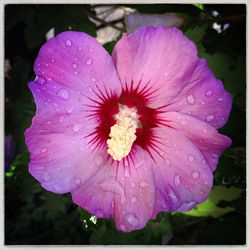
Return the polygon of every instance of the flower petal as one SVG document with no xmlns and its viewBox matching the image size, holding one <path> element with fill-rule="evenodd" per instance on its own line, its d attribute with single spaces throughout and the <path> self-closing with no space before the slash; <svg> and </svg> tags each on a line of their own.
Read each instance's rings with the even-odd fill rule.
<svg viewBox="0 0 250 250">
<path fill-rule="evenodd" d="M 222 152 L 231 145 L 231 139 L 226 136 L 219 134 L 215 128 L 207 123 L 199 120 L 191 116 L 176 112 L 168 112 L 161 115 L 161 118 L 166 121 L 166 125 L 171 127 L 183 134 L 195 145 L 204 156 L 212 171 L 214 171 L 218 163 L 218 160 Z"/>
<path fill-rule="evenodd" d="M 222 127 L 227 121 L 231 110 L 232 102 L 232 98 L 228 92 L 224 88 L 222 82 L 216 79 L 211 71 L 207 65 L 206 60 L 201 59 L 198 64 L 189 81 L 187 86 L 172 100 L 172 104 L 168 105 L 164 108 L 164 111 L 177 111 L 182 113 L 189 114 L 203 121 L 207 122 L 216 128 Z"/>
<path fill-rule="evenodd" d="M 29 86 L 34 96 L 37 107 L 36 115 L 32 122 L 32 126 L 25 133 L 26 141 L 31 157 L 29 168 L 32 175 L 41 182 L 43 187 L 53 192 L 62 193 L 68 192 L 77 187 L 79 184 L 84 182 L 94 174 L 100 166 L 95 163 L 95 159 L 103 158 L 103 154 L 107 155 L 103 150 L 95 151 L 90 147 L 88 135 L 92 133 L 98 124 L 97 117 L 89 116 L 90 106 L 95 107 L 97 102 L 101 100 L 101 93 L 119 95 L 121 89 L 117 75 L 111 58 L 96 40 L 83 33 L 75 32 L 65 32 L 50 40 L 42 47 L 40 51 L 34 67 L 37 77 Z"/>
<path fill-rule="evenodd" d="M 120 92 L 120 84 L 111 58 L 104 48 L 98 43 L 96 39 L 82 32 L 75 32 L 67 31 L 69 32 L 64 32 L 53 38 L 47 41 L 47 43 L 43 45 L 35 62 L 34 69 L 36 75 L 42 77 L 47 81 L 51 79 L 59 84 L 63 87 L 65 87 L 79 91 L 83 91 L 86 95 L 91 93 L 91 89 L 96 91 L 96 84 L 103 92 L 105 88 L 109 91 L 111 90 L 116 92 Z"/>
<path fill-rule="evenodd" d="M 87 210 L 98 217 L 109 218 L 113 216 L 114 218 L 117 229 L 127 232 L 134 230 L 143 228 L 148 220 L 150 219 L 153 209 L 155 196 L 154 189 L 153 175 L 151 170 L 153 162 L 141 147 L 135 146 L 132 158 L 127 158 L 118 165 L 110 161 L 88 182 L 72 192 L 73 201 L 81 207 Z"/>
<path fill-rule="evenodd" d="M 186 84 L 191 75 L 198 60 L 196 47 L 181 31 L 175 28 L 159 27 L 144 27 L 131 34 L 125 34 L 122 38 L 116 45 L 113 51 L 112 57 L 114 61 L 121 81 L 124 88 L 126 85 L 136 87 L 140 90 L 147 90 L 147 94 L 150 94 L 149 102 L 149 106 L 153 108 L 164 105 L 177 95 Z"/>
<path fill-rule="evenodd" d="M 154 211 L 152 218 L 156 216 L 159 211 L 185 211 L 191 209 L 198 203 L 200 203 L 207 199 L 209 193 L 213 182 L 213 174 L 204 157 L 197 147 L 188 139 L 178 131 L 169 127 L 159 127 L 153 129 L 153 135 L 150 148 L 148 150 L 152 158 L 155 162 L 155 165 L 153 169 L 156 189 L 156 195 Z"/>
</svg>

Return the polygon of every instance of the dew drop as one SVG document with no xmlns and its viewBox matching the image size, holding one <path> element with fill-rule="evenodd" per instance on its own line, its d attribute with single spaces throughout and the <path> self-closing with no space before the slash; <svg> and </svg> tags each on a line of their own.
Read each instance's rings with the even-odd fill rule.
<svg viewBox="0 0 250 250">
<path fill-rule="evenodd" d="M 49 66 L 47 62 L 45 65 L 47 68 Z"/>
<path fill-rule="evenodd" d="M 44 172 L 44 173 L 42 177 L 43 180 L 45 181 L 49 181 L 50 179 L 50 174 L 48 172 Z"/>
<path fill-rule="evenodd" d="M 123 224 L 121 224 L 120 227 L 122 231 L 126 231 L 126 226 Z"/>
<path fill-rule="evenodd" d="M 91 48 L 88 50 L 91 52 L 93 52 L 93 49 Z"/>
<path fill-rule="evenodd" d="M 177 203 L 179 200 L 175 194 L 171 191 L 171 192 L 168 193 L 169 198 L 170 198 L 173 203 Z"/>
<path fill-rule="evenodd" d="M 67 111 L 65 112 L 69 114 L 72 113 L 73 109 L 73 108 L 74 107 L 66 107 L 65 111 Z"/>
<path fill-rule="evenodd" d="M 218 159 L 218 154 L 214 153 L 212 153 L 212 158 L 217 159 Z"/>
<path fill-rule="evenodd" d="M 94 77 L 90 79 L 93 81 L 94 83 L 96 80 Z"/>
<path fill-rule="evenodd" d="M 42 148 L 41 152 L 44 153 L 48 152 L 47 151 L 47 148 Z"/>
<path fill-rule="evenodd" d="M 133 204 L 137 202 L 137 198 L 134 196 L 130 199 L 131 203 L 133 203 Z"/>
<path fill-rule="evenodd" d="M 133 188 L 137 185 L 133 182 L 131 182 L 130 186 Z"/>
<path fill-rule="evenodd" d="M 125 215 L 125 218 L 128 223 L 133 226 L 136 226 L 137 225 L 139 221 L 135 214 L 131 213 L 129 213 Z"/>
<path fill-rule="evenodd" d="M 82 47 L 78 47 L 78 51 L 81 51 L 82 49 Z"/>
<path fill-rule="evenodd" d="M 50 61 L 53 63 L 55 62 L 55 59 L 53 58 L 52 57 Z"/>
<path fill-rule="evenodd" d="M 81 127 L 81 124 L 75 123 L 72 125 L 72 131 L 75 132 L 79 132 Z"/>
<path fill-rule="evenodd" d="M 36 76 L 35 82 L 41 85 L 42 85 L 46 83 L 46 79 L 42 77 L 38 76 L 37 78 Z"/>
<path fill-rule="evenodd" d="M 89 65 L 92 63 L 92 59 L 90 58 L 89 57 L 86 61 L 86 64 Z"/>
<path fill-rule="evenodd" d="M 195 179 L 199 178 L 200 174 L 198 171 L 193 171 L 192 173 L 192 177 Z"/>
<path fill-rule="evenodd" d="M 57 95 L 61 98 L 65 100 L 67 100 L 69 97 L 69 92 L 68 91 L 64 89 L 60 89 L 59 91 L 58 89 Z"/>
<path fill-rule="evenodd" d="M 191 162 L 193 162 L 195 158 L 194 157 L 193 155 L 188 155 L 188 160 Z"/>
<path fill-rule="evenodd" d="M 67 40 L 66 39 L 65 44 L 67 47 L 71 47 L 72 45 L 72 41 L 71 40 Z"/>
<path fill-rule="evenodd" d="M 72 65 L 72 69 L 73 67 L 74 69 L 78 67 L 79 66 L 75 63 L 73 63 Z"/>
<path fill-rule="evenodd" d="M 218 101 L 222 102 L 220 101 L 223 101 L 223 99 L 224 98 L 220 97 L 219 96 Z"/>
<path fill-rule="evenodd" d="M 140 187 L 144 188 L 148 186 L 148 183 L 146 182 L 140 182 L 139 186 L 140 184 Z"/>
<path fill-rule="evenodd" d="M 181 183 L 181 177 L 178 175 L 177 174 L 174 178 L 174 184 L 177 188 Z"/>
<path fill-rule="evenodd" d="M 77 61 L 78 59 L 78 57 L 74 57 L 74 60 Z"/>
<path fill-rule="evenodd" d="M 78 178 L 77 179 L 76 177 L 75 182 L 78 186 L 81 182 L 82 181 Z"/>
<path fill-rule="evenodd" d="M 212 96 L 213 93 L 212 90 L 207 90 L 205 94 L 205 95 L 209 97 Z"/>
<path fill-rule="evenodd" d="M 206 121 L 209 122 L 213 120 L 214 119 L 214 115 L 209 115 L 206 117 Z"/>
<path fill-rule="evenodd" d="M 200 103 L 203 105 L 206 103 L 203 101 Z"/>
<path fill-rule="evenodd" d="M 75 73 L 73 74 L 78 75 L 79 72 L 77 70 L 73 72 Z"/>
<path fill-rule="evenodd" d="M 189 104 L 193 105 L 195 103 L 195 99 L 193 95 L 191 95 L 193 94 L 189 95 L 186 99 Z"/>
</svg>

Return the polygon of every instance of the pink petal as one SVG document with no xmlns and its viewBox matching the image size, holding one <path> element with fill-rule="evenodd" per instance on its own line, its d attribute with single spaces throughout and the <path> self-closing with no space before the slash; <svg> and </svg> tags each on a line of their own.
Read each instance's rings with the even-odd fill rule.
<svg viewBox="0 0 250 250">
<path fill-rule="evenodd" d="M 185 211 L 191 209 L 198 203 L 200 203 L 207 199 L 209 193 L 213 182 L 213 175 L 211 170 L 204 157 L 197 147 L 188 139 L 178 131 L 169 127 L 160 127 L 152 129 L 154 135 L 149 150 L 151 157 L 155 160 L 155 165 L 153 169 L 156 189 L 156 195 L 154 211 L 152 218 L 156 216 L 159 211 Z"/>
<path fill-rule="evenodd" d="M 139 86 L 139 90 L 144 88 L 148 89 L 148 94 L 151 93 L 149 106 L 153 108 L 164 105 L 169 102 L 172 98 L 176 96 L 187 83 L 197 63 L 197 51 L 195 45 L 179 30 L 175 28 L 159 27 L 144 27 L 131 34 L 125 34 L 122 38 L 116 45 L 113 51 L 112 56 L 116 66 L 123 88 L 127 83 L 128 87 L 134 86 L 135 87 Z"/>
<path fill-rule="evenodd" d="M 103 158 L 107 155 L 105 150 L 96 151 L 92 152 L 93 150 L 88 143 L 89 139 L 88 135 L 92 132 L 98 124 L 97 117 L 89 117 L 89 105 L 95 106 L 95 101 L 98 100 L 97 92 L 104 91 L 118 96 L 121 90 L 118 78 L 110 56 L 107 53 L 95 39 L 83 33 L 73 32 L 65 32 L 50 40 L 42 47 L 34 66 L 37 77 L 35 81 L 30 83 L 29 86 L 34 96 L 37 107 L 36 115 L 32 122 L 32 126 L 25 133 L 26 141 L 31 157 L 29 168 L 32 175 L 41 182 L 42 186 L 51 191 L 59 193 L 69 192 L 87 180 L 100 168 L 99 163 L 95 164 L 96 159 Z"/>
<path fill-rule="evenodd" d="M 133 161 L 129 158 L 127 158 L 117 166 L 115 162 L 111 165 L 110 161 L 88 182 L 72 192 L 73 200 L 78 205 L 99 217 L 107 218 L 114 217 L 115 222 L 117 229 L 127 232 L 134 230 L 143 228 L 151 216 L 153 210 L 155 197 L 153 176 L 151 171 L 153 162 L 141 147 L 135 146 L 133 153 Z"/>
<path fill-rule="evenodd" d="M 222 82 L 216 79 L 211 71 L 208 67 L 206 61 L 202 58 L 197 66 L 190 79 L 187 86 L 178 94 L 178 96 L 171 101 L 172 104 L 166 106 L 164 111 L 176 111 L 190 115 L 208 123 L 217 128 L 222 127 L 227 121 L 231 110 L 232 102 L 232 98 L 228 92 L 224 88 Z"/>
<path fill-rule="evenodd" d="M 199 150 L 204 156 L 212 171 L 214 171 L 218 163 L 218 160 L 222 152 L 231 145 L 231 139 L 226 136 L 219 134 L 215 128 L 207 123 L 199 120 L 191 116 L 180 113 L 174 112 L 168 112 L 160 116 L 166 121 L 166 125 L 171 127 L 177 130 L 181 133 L 193 143 Z"/>
</svg>

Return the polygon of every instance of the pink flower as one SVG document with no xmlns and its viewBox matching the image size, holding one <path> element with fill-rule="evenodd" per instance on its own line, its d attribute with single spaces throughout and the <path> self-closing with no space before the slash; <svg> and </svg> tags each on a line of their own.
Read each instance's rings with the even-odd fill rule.
<svg viewBox="0 0 250 250">
<path fill-rule="evenodd" d="M 209 69 L 205 60 L 198 58 L 195 45 L 176 28 L 152 27 L 144 27 L 129 35 L 125 34 L 115 47 L 111 57 L 95 39 L 81 32 L 65 32 L 51 39 L 42 47 L 36 60 L 34 68 L 37 78 L 29 86 L 34 96 L 37 107 L 37 111 L 31 126 L 25 133 L 26 141 L 31 156 L 29 171 L 41 184 L 45 189 L 60 194 L 71 192 L 74 203 L 100 218 L 114 218 L 117 229 L 127 232 L 143 228 L 148 220 L 155 218 L 160 211 L 186 211 L 207 199 L 213 182 L 213 173 L 223 150 L 231 145 L 231 139 L 218 133 L 217 129 L 223 126 L 227 120 L 231 109 L 231 96 L 224 89 L 222 84 Z"/>
</svg>

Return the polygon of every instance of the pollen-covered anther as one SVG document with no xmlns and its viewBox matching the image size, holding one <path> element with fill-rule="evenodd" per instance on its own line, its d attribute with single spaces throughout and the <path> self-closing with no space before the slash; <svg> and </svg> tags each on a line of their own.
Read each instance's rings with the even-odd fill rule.
<svg viewBox="0 0 250 250">
<path fill-rule="evenodd" d="M 120 106 L 120 110 L 118 114 L 115 116 L 116 122 L 110 129 L 110 133 L 109 135 L 110 139 L 107 140 L 108 149 L 107 152 L 111 155 L 114 160 L 118 160 L 119 161 L 128 155 L 130 152 L 133 144 L 136 139 L 136 129 L 138 126 L 138 117 L 135 108 L 129 108 L 125 106 Z"/>
</svg>

